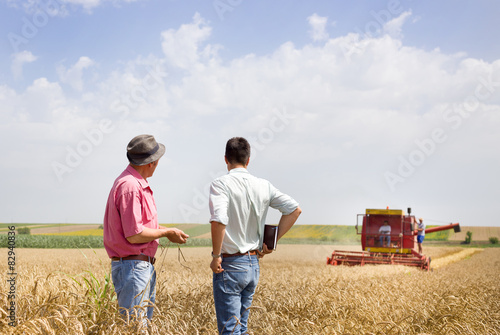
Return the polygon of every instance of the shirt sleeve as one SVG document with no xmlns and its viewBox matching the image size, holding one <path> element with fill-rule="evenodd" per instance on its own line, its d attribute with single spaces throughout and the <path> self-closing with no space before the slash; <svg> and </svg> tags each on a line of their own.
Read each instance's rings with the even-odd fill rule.
<svg viewBox="0 0 500 335">
<path fill-rule="evenodd" d="M 283 193 L 270 184 L 270 192 L 271 194 L 270 207 L 278 210 L 284 215 L 289 215 L 297 209 L 299 205 L 293 198 Z"/>
<path fill-rule="evenodd" d="M 211 216 L 210 218 L 210 222 L 219 222 L 227 226 L 229 220 L 228 213 L 229 198 L 226 188 L 220 180 L 216 180 L 211 183 L 209 198 L 209 207 Z"/>
<path fill-rule="evenodd" d="M 132 192 L 121 195 L 117 200 L 117 205 L 121 218 L 121 222 L 123 231 L 126 238 L 141 233 L 143 230 L 142 207 L 142 203 L 138 192 Z"/>
</svg>

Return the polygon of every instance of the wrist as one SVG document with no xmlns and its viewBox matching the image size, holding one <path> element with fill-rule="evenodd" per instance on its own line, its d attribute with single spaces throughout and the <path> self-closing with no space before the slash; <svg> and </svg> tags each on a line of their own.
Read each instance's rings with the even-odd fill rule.
<svg viewBox="0 0 500 335">
<path fill-rule="evenodd" d="M 222 256 L 222 254 L 221 253 L 217 254 L 214 254 L 213 250 L 211 253 L 212 257 L 212 258 L 216 259 L 214 258 L 221 258 Z"/>
</svg>

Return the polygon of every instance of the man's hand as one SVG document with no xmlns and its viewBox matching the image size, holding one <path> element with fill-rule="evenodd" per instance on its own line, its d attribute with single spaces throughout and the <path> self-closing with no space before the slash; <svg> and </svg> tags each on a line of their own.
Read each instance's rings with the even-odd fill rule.
<svg viewBox="0 0 500 335">
<path fill-rule="evenodd" d="M 257 249 L 258 256 L 259 258 L 263 258 L 266 254 L 269 254 L 273 252 L 273 250 L 272 249 L 268 249 L 267 245 L 264 242 L 263 244 L 263 249 L 262 251 L 258 250 Z"/>
<path fill-rule="evenodd" d="M 215 221 L 211 221 L 211 225 L 212 247 L 212 255 L 218 255 L 222 253 L 222 245 L 223 239 L 225 235 L 225 225 L 219 222 Z M 217 257 L 212 259 L 210 267 L 214 273 L 219 273 L 225 270 L 221 266 L 222 261 L 222 257 Z"/>
<path fill-rule="evenodd" d="M 165 228 L 166 232 L 164 232 L 164 236 L 168 238 L 171 242 L 176 243 L 182 244 L 186 243 L 187 239 L 188 237 L 189 239 L 189 235 L 185 234 L 182 230 L 175 228 Z"/>
<path fill-rule="evenodd" d="M 220 273 L 225 270 L 221 267 L 222 259 L 221 257 L 216 257 L 218 258 L 213 258 L 211 263 L 210 266 L 210 267 L 214 273 Z"/>
<path fill-rule="evenodd" d="M 176 228 L 166 228 L 162 226 L 159 226 L 159 229 L 144 227 L 141 233 L 128 237 L 127 238 L 128 242 L 133 244 L 148 243 L 154 240 L 158 239 L 162 237 L 167 237 L 171 241 L 175 243 L 185 243 L 189 236 L 182 231 Z"/>
</svg>

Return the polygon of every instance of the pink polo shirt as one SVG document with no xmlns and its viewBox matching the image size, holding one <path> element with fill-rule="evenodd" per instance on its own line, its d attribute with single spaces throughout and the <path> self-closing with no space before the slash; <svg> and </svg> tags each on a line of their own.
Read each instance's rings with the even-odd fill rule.
<svg viewBox="0 0 500 335">
<path fill-rule="evenodd" d="M 151 257 L 155 256 L 159 242 L 156 240 L 146 243 L 138 244 L 132 244 L 125 238 L 141 233 L 144 227 L 159 229 L 156 207 L 152 191 L 148 183 L 130 164 L 125 170 L 115 181 L 108 198 L 104 219 L 104 245 L 109 257 L 123 257 L 134 255 L 144 254 Z"/>
</svg>

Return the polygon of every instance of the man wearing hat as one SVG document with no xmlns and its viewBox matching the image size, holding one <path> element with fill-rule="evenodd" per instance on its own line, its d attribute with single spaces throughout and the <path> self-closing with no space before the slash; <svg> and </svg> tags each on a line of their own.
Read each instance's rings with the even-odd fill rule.
<svg viewBox="0 0 500 335">
<path fill-rule="evenodd" d="M 425 230 L 426 226 L 423 221 L 423 218 L 419 218 L 417 224 L 417 232 L 418 230 L 417 237 L 418 249 L 420 254 L 422 254 L 423 253 L 422 244 L 424 240 L 425 236 Z"/>
<path fill-rule="evenodd" d="M 120 310 L 124 314 L 135 314 L 134 306 L 142 306 L 136 313 L 144 315 L 144 311 L 150 320 L 153 314 L 152 305 L 155 301 L 155 295 L 156 273 L 154 268 L 155 256 L 159 242 L 159 238 L 164 237 L 175 243 L 185 243 L 189 236 L 177 228 L 166 228 L 158 225 L 157 211 L 152 191 L 147 180 L 154 172 L 160 159 L 165 152 L 165 146 L 156 142 L 155 138 L 151 135 L 140 135 L 133 138 L 127 146 L 127 157 L 130 164 L 115 181 L 108 197 L 104 219 L 104 245 L 107 252 L 112 261 L 112 278 Z"/>
</svg>

